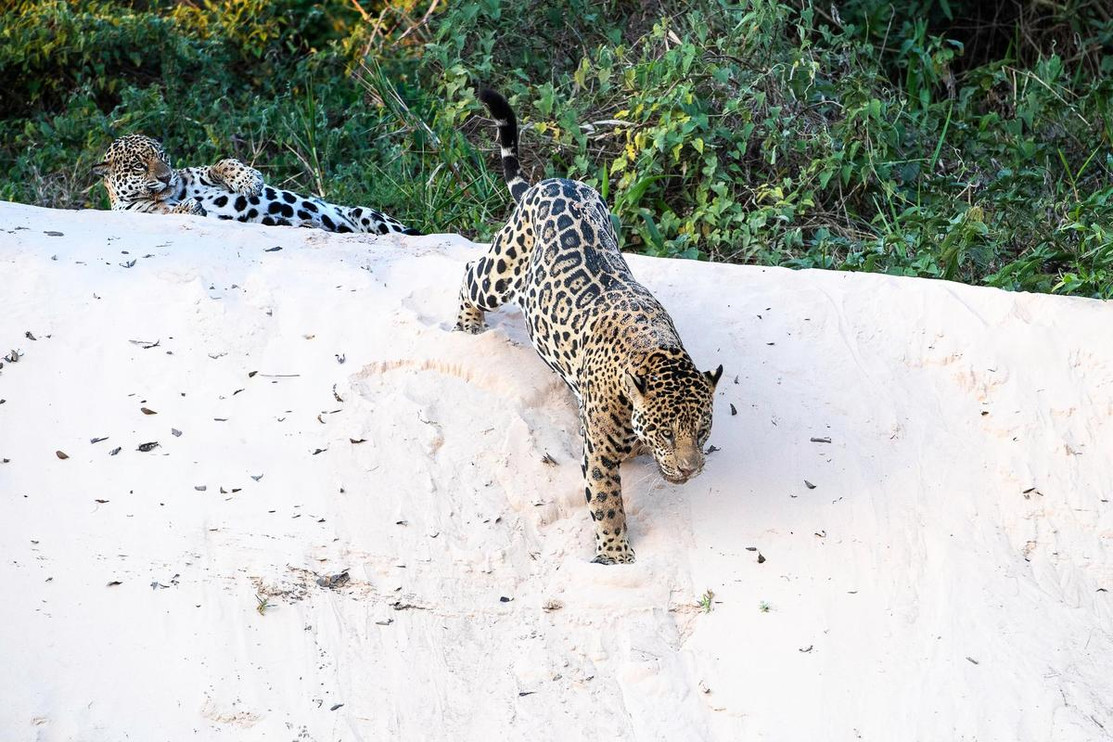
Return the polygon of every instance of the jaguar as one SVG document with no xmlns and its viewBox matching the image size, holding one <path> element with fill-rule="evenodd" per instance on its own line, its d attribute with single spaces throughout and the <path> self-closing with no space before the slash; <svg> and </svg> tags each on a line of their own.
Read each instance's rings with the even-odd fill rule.
<svg viewBox="0 0 1113 742">
<path fill-rule="evenodd" d="M 618 237 L 604 201 L 594 189 L 576 180 L 553 178 L 530 185 L 523 176 L 518 155 L 517 117 L 503 95 L 484 89 L 478 95 L 497 122 L 504 178 L 516 205 L 508 221 L 495 236 L 486 255 L 467 264 L 460 291 L 456 330 L 474 334 L 485 330 L 485 314 L 512 302 L 522 310 L 531 342 L 542 360 L 563 379 L 578 403 L 583 441 L 582 470 L 584 493 L 595 530 L 595 563 L 632 563 L 636 555 L 630 546 L 621 485 L 620 463 L 633 456 L 650 452 L 664 480 L 681 485 L 700 473 L 705 464 L 704 448 L 711 433 L 714 395 L 724 367 L 701 372 L 686 351 L 667 309 L 634 277 L 618 246 Z"/>
<path fill-rule="evenodd" d="M 235 159 L 225 158 L 210 166 L 174 169 L 169 156 L 159 141 L 143 134 L 134 134 L 115 139 L 108 148 L 103 161 L 92 167 L 93 174 L 102 178 L 109 197 L 112 210 L 151 213 L 189 214 L 270 225 L 303 226 L 344 233 L 351 232 L 421 234 L 416 230 L 406 227 L 397 220 L 373 208 L 336 205 L 314 196 L 307 196 L 267 185 L 259 171 Z"/>
</svg>

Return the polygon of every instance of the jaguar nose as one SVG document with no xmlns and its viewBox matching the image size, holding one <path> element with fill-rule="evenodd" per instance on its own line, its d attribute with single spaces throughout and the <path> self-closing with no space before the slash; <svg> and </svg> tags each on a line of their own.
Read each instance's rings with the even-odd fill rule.
<svg viewBox="0 0 1113 742">
<path fill-rule="evenodd" d="M 159 174 L 157 177 L 158 181 L 162 183 L 167 186 L 170 184 L 171 176 L 170 172 L 163 174 Z"/>
<path fill-rule="evenodd" d="M 686 479 L 691 477 L 694 474 L 695 470 L 694 468 L 690 468 L 683 466 L 678 466 L 678 470 L 681 476 Z"/>
</svg>

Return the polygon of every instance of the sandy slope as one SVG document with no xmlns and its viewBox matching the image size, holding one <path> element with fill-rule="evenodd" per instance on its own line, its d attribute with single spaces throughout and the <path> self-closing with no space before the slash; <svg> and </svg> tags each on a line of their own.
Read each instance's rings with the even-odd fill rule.
<svg viewBox="0 0 1113 742">
<path fill-rule="evenodd" d="M 633 270 L 669 307 L 698 364 L 725 364 L 707 470 L 684 488 L 666 484 L 645 459 L 624 467 L 625 488 L 638 563 L 627 568 L 591 565 L 590 521 L 580 502 L 577 415 L 563 386 L 533 355 L 516 312 L 500 313 L 480 338 L 448 333 L 463 263 L 480 249 L 456 237 L 380 239 L 172 217 L 52 211 L 3 203 L 0 207 L 0 349 L 25 354 L 0 374 L 0 527 L 0 740 L 387 740 L 588 739 L 701 740 L 1100 740 L 1113 732 L 1113 305 L 890 277 L 776 270 L 632 258 Z M 351 580 L 330 589 L 316 579 L 345 571 Z M 695 605 L 708 588 L 715 593 L 710 614 Z"/>
</svg>

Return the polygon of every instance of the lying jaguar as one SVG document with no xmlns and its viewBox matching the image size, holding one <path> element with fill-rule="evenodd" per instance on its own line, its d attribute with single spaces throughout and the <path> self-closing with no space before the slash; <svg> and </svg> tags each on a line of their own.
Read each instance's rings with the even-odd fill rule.
<svg viewBox="0 0 1113 742">
<path fill-rule="evenodd" d="M 313 227 L 335 232 L 354 232 L 419 234 L 391 217 L 371 208 L 335 205 L 316 197 L 302 195 L 265 185 L 262 175 L 256 170 L 235 159 L 224 159 L 211 166 L 173 169 L 168 155 L 158 141 L 143 135 L 129 135 L 115 140 L 108 148 L 104 161 L 93 166 L 93 173 L 102 177 L 109 196 L 112 210 L 151 213 L 182 213 L 264 224 Z"/>
<path fill-rule="evenodd" d="M 468 264 L 462 284 L 456 329 L 475 334 L 484 330 L 484 314 L 512 301 L 522 309 L 531 341 L 544 362 L 561 376 L 578 400 L 584 441 L 582 467 L 586 498 L 595 527 L 595 562 L 606 564 L 634 562 L 634 553 L 629 544 L 620 482 L 620 463 L 631 456 L 650 451 L 664 479 L 681 484 L 702 471 L 711 427 L 714 391 L 724 369 L 701 373 L 689 357 L 666 310 L 633 276 L 620 251 L 607 207 L 597 192 L 582 182 L 552 178 L 530 186 L 522 176 L 518 159 L 516 117 L 504 97 L 486 89 L 479 96 L 497 121 L 505 180 L 517 205 L 509 221 L 496 235 L 486 256 Z"/>
</svg>

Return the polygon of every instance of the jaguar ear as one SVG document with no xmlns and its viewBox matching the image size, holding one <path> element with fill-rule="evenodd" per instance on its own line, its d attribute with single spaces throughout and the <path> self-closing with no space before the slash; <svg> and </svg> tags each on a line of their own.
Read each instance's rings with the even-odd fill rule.
<svg viewBox="0 0 1113 742">
<path fill-rule="evenodd" d="M 720 364 L 714 372 L 709 371 L 704 373 L 705 376 L 713 389 L 715 388 L 723 373 L 723 366 Z"/>
<path fill-rule="evenodd" d="M 646 381 L 644 377 L 635 374 L 629 371 L 626 372 L 627 389 L 636 399 L 640 399 L 646 392 Z"/>
<path fill-rule="evenodd" d="M 96 163 L 91 169 L 92 174 L 99 177 L 102 177 L 108 174 L 110 167 L 110 163 L 106 162 Z"/>
</svg>

